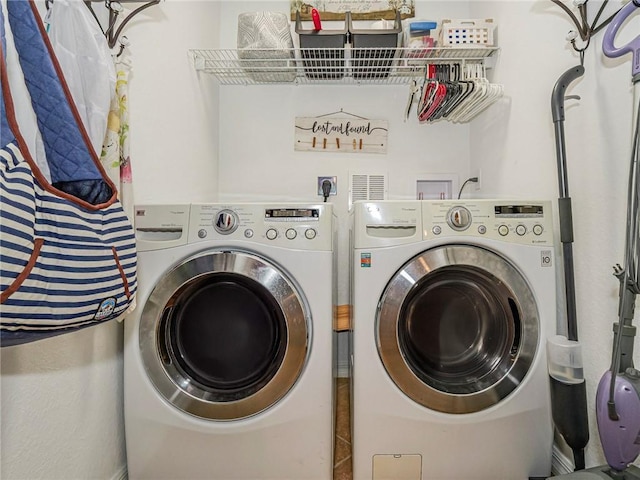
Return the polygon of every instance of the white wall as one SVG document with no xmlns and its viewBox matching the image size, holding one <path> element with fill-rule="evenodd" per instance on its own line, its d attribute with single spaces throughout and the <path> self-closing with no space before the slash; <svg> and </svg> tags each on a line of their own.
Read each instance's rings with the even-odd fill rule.
<svg viewBox="0 0 640 480">
<path fill-rule="evenodd" d="M 123 428 L 122 347 L 122 325 L 115 321 L 75 333 L 14 347 L 4 347 L 1 352 L 1 414 L 2 418 L 0 472 L 3 479 L 45 480 L 107 479 L 118 480 L 126 469 Z"/>
<path fill-rule="evenodd" d="M 184 1 L 170 0 L 145 11 L 146 15 L 139 20 L 134 19 L 127 27 L 126 34 L 131 42 L 130 51 L 134 66 L 130 84 L 131 132 L 131 152 L 134 180 L 134 196 L 136 203 L 169 203 L 209 202 L 217 200 L 218 156 L 218 114 L 219 110 L 218 87 L 212 76 L 198 74 L 188 53 L 189 49 L 218 49 L 219 17 L 219 3 L 214 1 Z"/>
</svg>

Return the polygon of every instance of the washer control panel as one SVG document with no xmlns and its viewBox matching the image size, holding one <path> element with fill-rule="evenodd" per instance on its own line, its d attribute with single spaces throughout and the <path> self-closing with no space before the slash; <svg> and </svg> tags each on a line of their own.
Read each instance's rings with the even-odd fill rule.
<svg viewBox="0 0 640 480">
<path fill-rule="evenodd" d="M 293 204 L 289 205 L 238 204 L 191 204 L 189 242 L 232 240 L 241 240 L 261 243 L 290 248 L 314 250 L 331 250 L 333 238 L 333 213 L 331 204 L 311 205 Z"/>
<path fill-rule="evenodd" d="M 458 236 L 473 236 L 490 238 L 515 243 L 534 245 L 553 244 L 553 231 L 552 208 L 551 202 L 545 201 L 458 200 L 446 200 L 444 201 L 422 201 L 422 207 L 423 239 L 432 239 L 451 235 Z"/>
</svg>

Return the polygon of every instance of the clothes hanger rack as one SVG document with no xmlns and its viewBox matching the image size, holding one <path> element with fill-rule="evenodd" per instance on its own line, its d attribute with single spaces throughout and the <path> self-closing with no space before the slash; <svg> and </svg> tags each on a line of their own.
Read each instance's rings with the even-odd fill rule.
<svg viewBox="0 0 640 480">
<path fill-rule="evenodd" d="M 503 85 L 493 84 L 487 80 L 484 64 L 455 63 L 440 63 L 428 64 L 425 68 L 425 73 L 422 86 L 418 87 L 416 83 L 410 85 L 410 93 L 406 113 L 408 118 L 415 96 L 419 93 L 417 114 L 420 123 L 431 123 L 441 120 L 445 120 L 456 123 L 466 123 L 503 96 Z"/>
</svg>

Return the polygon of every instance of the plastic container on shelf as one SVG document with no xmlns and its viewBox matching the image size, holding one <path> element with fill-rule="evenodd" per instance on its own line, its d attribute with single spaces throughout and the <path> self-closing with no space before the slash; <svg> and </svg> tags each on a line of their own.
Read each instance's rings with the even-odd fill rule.
<svg viewBox="0 0 640 480">
<path fill-rule="evenodd" d="M 436 21 L 422 20 L 413 20 L 409 21 L 405 21 L 404 30 L 404 48 L 431 48 L 436 46 L 436 37 L 435 32 L 438 25 Z"/>
<path fill-rule="evenodd" d="M 404 52 L 405 57 L 410 58 L 427 58 L 432 55 L 433 48 L 437 46 L 437 21 L 408 19 L 403 22 Z"/>
<path fill-rule="evenodd" d="M 380 28 L 358 29 L 353 26 L 351 16 L 347 16 L 347 24 L 352 48 L 351 57 L 352 70 L 354 78 L 383 78 L 388 77 L 399 47 L 402 47 L 402 25 L 400 12 L 396 10 L 396 17 L 391 28 Z"/>
<path fill-rule="evenodd" d="M 348 39 L 348 31 L 347 26 L 350 21 L 350 13 L 346 12 L 344 29 L 328 30 L 304 29 L 299 12 L 296 12 L 295 32 L 299 35 L 300 53 L 306 77 L 312 79 L 339 79 L 345 76 L 345 49 Z"/>
<path fill-rule="evenodd" d="M 495 29 L 495 25 L 492 19 L 465 19 L 451 20 L 447 19 L 441 21 L 440 40 L 440 46 L 461 46 L 468 47 L 476 46 L 491 47 L 495 45 L 494 33 Z"/>
</svg>

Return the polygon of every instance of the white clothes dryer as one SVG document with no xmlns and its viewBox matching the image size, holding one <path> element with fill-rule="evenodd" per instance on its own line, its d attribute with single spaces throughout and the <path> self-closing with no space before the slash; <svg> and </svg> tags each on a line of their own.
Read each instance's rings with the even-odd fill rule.
<svg viewBox="0 0 640 480">
<path fill-rule="evenodd" d="M 332 478 L 333 423 L 333 327 L 334 223 L 331 205 L 196 204 L 143 206 L 134 208 L 138 251 L 138 308 L 125 321 L 124 378 L 125 428 L 129 479 L 258 479 L 325 480 Z"/>
<path fill-rule="evenodd" d="M 355 480 L 386 479 L 438 480 L 503 479 L 514 480 L 550 476 L 553 434 L 545 350 L 546 337 L 555 333 L 556 303 L 552 209 L 548 201 L 448 200 L 444 201 L 392 201 L 355 203 L 353 214 L 353 468 Z"/>
</svg>

